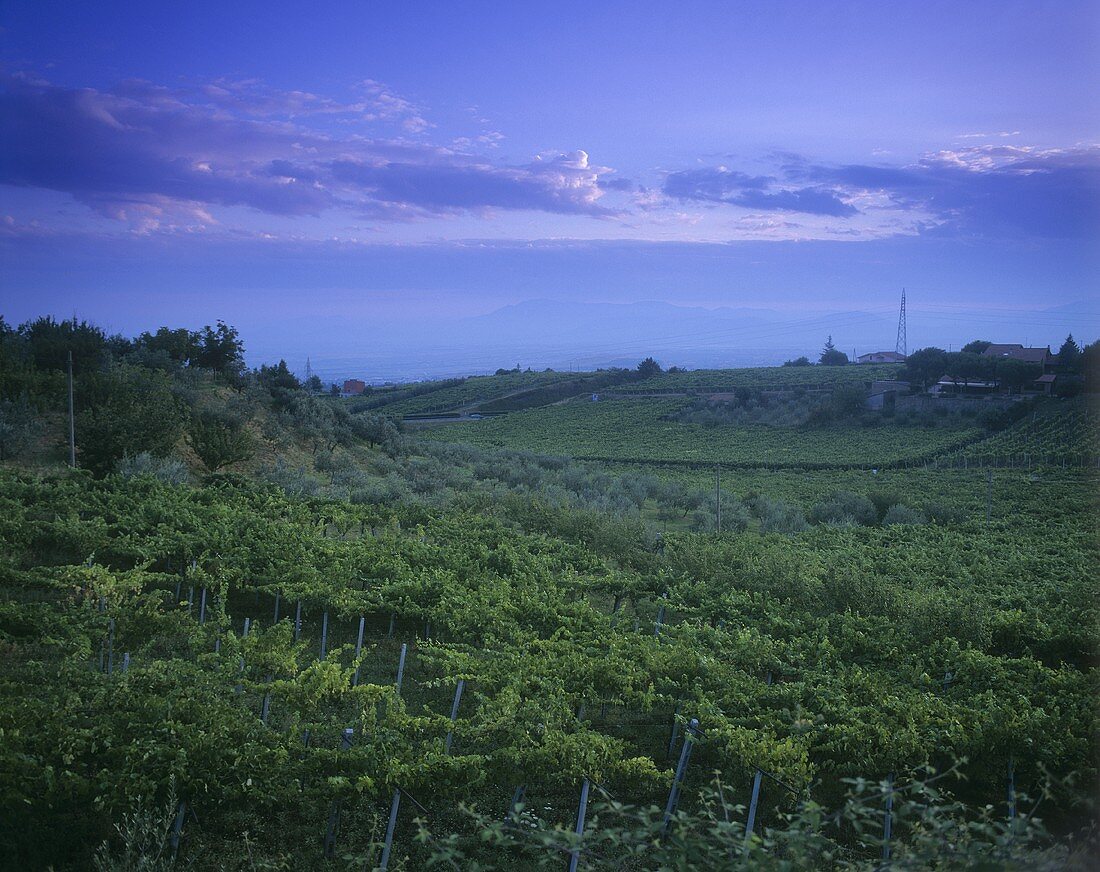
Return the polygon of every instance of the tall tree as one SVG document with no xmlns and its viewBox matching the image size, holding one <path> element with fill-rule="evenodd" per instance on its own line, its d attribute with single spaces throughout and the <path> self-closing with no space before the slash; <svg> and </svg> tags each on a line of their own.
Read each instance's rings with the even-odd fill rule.
<svg viewBox="0 0 1100 872">
<path fill-rule="evenodd" d="M 819 364 L 827 366 L 837 366 L 849 364 L 849 358 L 845 353 L 837 349 L 833 343 L 831 335 L 829 335 L 819 358 Z"/>
<path fill-rule="evenodd" d="M 935 347 L 929 347 L 917 350 L 910 354 L 905 362 L 901 375 L 903 379 L 915 385 L 925 388 L 939 380 L 947 372 L 946 365 L 947 352 L 943 349 Z"/>
<path fill-rule="evenodd" d="M 199 348 L 196 362 L 200 367 L 212 370 L 216 373 L 226 373 L 242 361 L 244 348 L 238 332 L 235 328 L 219 320 L 216 329 L 206 325 L 199 334 Z"/>
<path fill-rule="evenodd" d="M 58 322 L 48 315 L 20 325 L 19 331 L 26 339 L 33 364 L 36 368 L 64 371 L 67 366 L 68 353 L 72 352 L 75 371 L 80 373 L 99 368 L 106 360 L 107 338 L 100 328 L 86 321 L 78 322 L 75 318 Z"/>
<path fill-rule="evenodd" d="M 1070 333 L 1059 349 L 1057 362 L 1059 366 L 1070 372 L 1075 372 L 1079 370 L 1082 356 L 1082 351 Z"/>
<path fill-rule="evenodd" d="M 652 377 L 661 373 L 662 369 L 660 365 L 655 359 L 650 356 L 639 363 L 636 370 L 640 378 L 647 379 Z"/>
</svg>

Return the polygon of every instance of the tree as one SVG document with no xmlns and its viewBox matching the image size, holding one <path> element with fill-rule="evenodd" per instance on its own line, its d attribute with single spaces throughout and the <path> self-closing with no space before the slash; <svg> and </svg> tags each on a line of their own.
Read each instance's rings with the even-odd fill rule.
<svg viewBox="0 0 1100 872">
<path fill-rule="evenodd" d="M 107 338 L 100 328 L 86 321 L 77 322 L 75 318 L 58 322 L 51 317 L 47 316 L 21 324 L 19 331 L 26 339 L 34 366 L 39 369 L 66 370 L 68 355 L 72 351 L 74 369 L 78 372 L 84 372 L 100 368 L 106 358 Z"/>
<path fill-rule="evenodd" d="M 1082 348 L 1080 367 L 1084 375 L 1085 389 L 1091 393 L 1097 392 L 1100 388 L 1100 339 Z"/>
<path fill-rule="evenodd" d="M 232 416 L 210 412 L 205 412 L 193 420 L 187 434 L 188 443 L 208 471 L 212 473 L 232 464 L 250 459 L 254 455 L 255 443 L 251 435 L 240 420 Z"/>
<path fill-rule="evenodd" d="M 973 340 L 962 347 L 961 352 L 973 354 L 982 354 L 988 349 L 992 342 L 984 340 Z"/>
<path fill-rule="evenodd" d="M 313 375 L 303 383 L 306 390 L 313 394 L 318 394 L 322 393 L 324 389 L 320 377 L 316 375 Z"/>
<path fill-rule="evenodd" d="M 173 329 L 162 325 L 153 335 L 146 331 L 139 335 L 135 341 L 135 346 L 154 352 L 163 352 L 172 360 L 181 365 L 187 365 L 198 360 L 201 350 L 201 338 L 199 333 L 183 328 Z"/>
<path fill-rule="evenodd" d="M 235 365 L 239 365 L 243 358 L 243 343 L 236 328 L 230 326 L 219 320 L 216 329 L 206 325 L 198 335 L 199 347 L 196 362 L 198 366 L 211 370 L 215 373 L 225 373 L 232 370 Z"/>
<path fill-rule="evenodd" d="M 828 337 L 822 352 L 819 358 L 819 364 L 827 366 L 837 366 L 849 364 L 849 360 L 846 354 L 836 348 L 830 335 Z"/>
<path fill-rule="evenodd" d="M 301 387 L 301 382 L 289 369 L 285 361 L 281 358 L 277 365 L 262 365 L 256 374 L 259 381 L 269 392 L 276 405 L 281 408 L 287 408 L 292 404 Z"/>
<path fill-rule="evenodd" d="M 811 365 L 811 361 L 805 356 L 801 356 L 792 360 L 788 360 L 783 363 L 783 367 L 802 367 Z"/>
<path fill-rule="evenodd" d="M 1082 358 L 1082 351 L 1070 333 L 1058 351 L 1057 364 L 1067 372 L 1075 372 L 1079 370 Z"/>
<path fill-rule="evenodd" d="M 1032 383 L 1042 375 L 1042 368 L 1041 364 L 1012 359 L 1004 359 L 997 362 L 996 376 L 1000 386 L 1012 392 L 1018 392 L 1024 387 Z"/>
<path fill-rule="evenodd" d="M 392 456 L 399 454 L 403 447 L 403 440 L 399 429 L 389 417 L 364 413 L 352 416 L 351 421 L 352 432 L 357 437 L 367 442 L 372 448 L 378 446 Z"/>
<path fill-rule="evenodd" d="M 912 384 L 925 388 L 929 385 L 937 382 L 946 372 L 946 362 L 947 352 L 943 349 L 935 347 L 928 347 L 916 351 L 909 355 L 906 360 L 900 377 Z"/>
<path fill-rule="evenodd" d="M 971 352 L 947 352 L 943 357 L 944 373 L 961 382 L 993 380 L 998 379 L 998 368 L 1008 361 L 993 357 L 987 357 Z"/>
<path fill-rule="evenodd" d="M 165 373 L 118 363 L 106 373 L 82 381 L 82 390 L 78 395 L 83 407 L 77 417 L 76 425 L 77 445 L 81 465 L 101 474 L 111 471 L 119 459 L 146 451 L 155 456 L 167 456 L 175 446 L 187 417 L 186 406 L 172 393 L 172 381 Z"/>
<path fill-rule="evenodd" d="M 638 364 L 636 371 L 641 379 L 647 379 L 655 376 L 661 373 L 662 369 L 659 363 L 651 357 L 647 357 Z"/>
</svg>

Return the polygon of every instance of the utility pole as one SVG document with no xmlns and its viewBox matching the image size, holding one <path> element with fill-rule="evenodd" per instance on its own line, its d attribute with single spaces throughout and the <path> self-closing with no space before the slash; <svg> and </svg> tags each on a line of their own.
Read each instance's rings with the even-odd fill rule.
<svg viewBox="0 0 1100 872">
<path fill-rule="evenodd" d="M 76 468 L 75 440 L 74 398 L 73 381 L 73 364 L 72 351 L 70 350 L 67 357 L 67 376 L 68 398 L 69 430 L 69 466 Z"/>
</svg>

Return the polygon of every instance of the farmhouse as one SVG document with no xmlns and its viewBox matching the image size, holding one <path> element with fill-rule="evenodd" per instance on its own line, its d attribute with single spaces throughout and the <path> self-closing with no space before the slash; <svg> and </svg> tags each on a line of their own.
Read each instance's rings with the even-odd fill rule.
<svg viewBox="0 0 1100 872">
<path fill-rule="evenodd" d="M 878 351 L 857 356 L 857 363 L 861 364 L 874 363 L 897 363 L 906 361 L 906 355 L 900 353 L 895 351 Z"/>
<path fill-rule="evenodd" d="M 1050 365 L 1053 359 L 1049 347 L 1026 347 L 1020 344 L 995 344 L 988 346 L 982 356 L 1004 359 L 1010 359 L 1043 365 L 1044 369 Z"/>
<path fill-rule="evenodd" d="M 355 396 L 362 395 L 366 389 L 366 385 L 364 381 L 357 379 L 348 379 L 344 381 L 341 393 L 344 396 Z"/>
</svg>

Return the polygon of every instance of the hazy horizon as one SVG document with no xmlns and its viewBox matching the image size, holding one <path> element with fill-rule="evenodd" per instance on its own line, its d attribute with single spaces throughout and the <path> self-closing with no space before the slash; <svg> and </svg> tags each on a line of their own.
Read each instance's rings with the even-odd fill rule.
<svg viewBox="0 0 1100 872">
<path fill-rule="evenodd" d="M 163 6 L 118 2 L 86 6 L 12 0 L 0 12 L 0 312 L 14 323 L 39 314 L 83 317 L 122 332 L 226 320 L 242 330 L 251 364 L 277 359 L 370 378 L 416 378 L 511 366 L 603 365 L 654 352 L 677 364 L 767 362 L 815 352 L 830 331 L 841 349 L 893 349 L 900 288 L 910 292 L 910 346 L 959 344 L 975 336 L 1054 345 L 1070 331 L 1095 339 L 1100 247 L 1100 13 L 1095 3 L 781 3 L 737 8 L 718 3 L 635 4 L 627 16 L 613 6 L 339 4 L 278 16 L 256 3 Z M 666 325 L 584 308 L 642 302 L 674 305 Z M 549 301 L 573 316 L 493 325 L 532 301 Z M 766 310 L 789 324 L 772 336 L 751 318 L 736 324 L 725 310 Z M 867 315 L 857 326 L 843 324 L 847 311 Z"/>
</svg>

